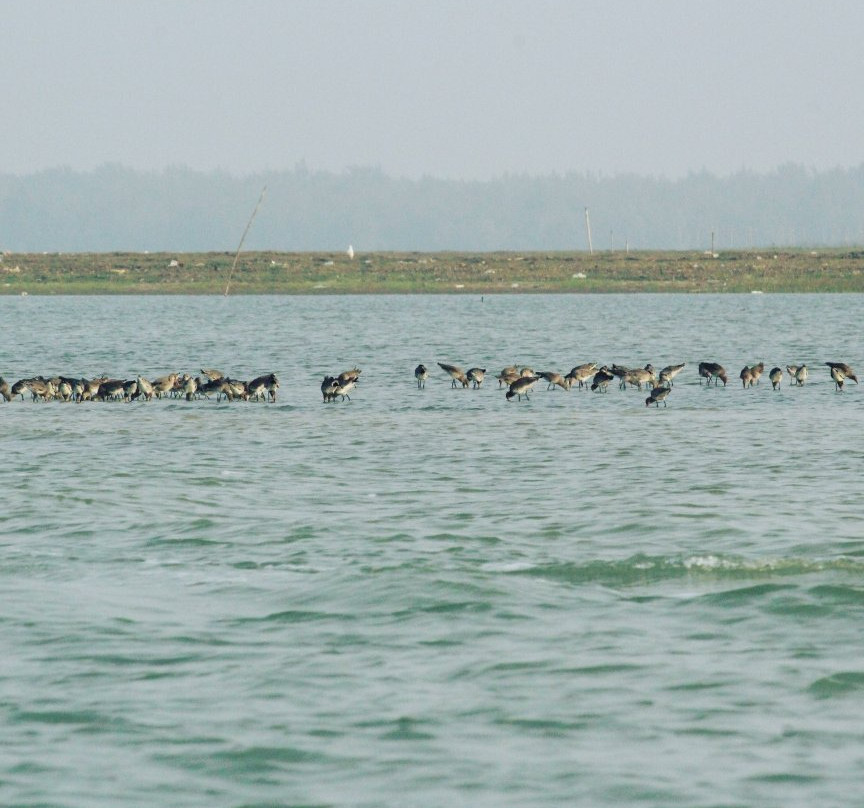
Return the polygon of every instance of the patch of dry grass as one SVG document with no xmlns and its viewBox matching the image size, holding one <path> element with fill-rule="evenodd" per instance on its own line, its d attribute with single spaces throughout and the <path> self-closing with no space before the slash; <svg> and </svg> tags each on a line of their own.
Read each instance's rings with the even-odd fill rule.
<svg viewBox="0 0 864 808">
<path fill-rule="evenodd" d="M 433 293 L 472 293 L 555 292 L 586 293 L 631 292 L 864 292 L 864 251 L 836 250 L 766 251 L 707 254 L 691 252 L 518 253 L 374 253 L 357 255 L 353 260 L 343 253 L 304 253 L 252 252 L 241 255 L 230 281 L 230 294 Z M 234 255 L 227 253 L 145 253 L 6 254 L 0 263 L 0 294 L 224 294 Z"/>
</svg>

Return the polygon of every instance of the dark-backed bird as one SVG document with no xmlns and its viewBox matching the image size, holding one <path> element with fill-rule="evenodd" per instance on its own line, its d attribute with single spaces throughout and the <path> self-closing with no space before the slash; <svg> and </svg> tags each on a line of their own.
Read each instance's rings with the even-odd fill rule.
<svg viewBox="0 0 864 808">
<path fill-rule="evenodd" d="M 700 362 L 698 368 L 701 385 L 701 378 L 707 378 L 707 385 L 710 385 L 713 377 L 716 388 L 718 379 L 722 381 L 725 387 L 728 380 L 726 372 L 722 365 L 714 362 Z"/>
<path fill-rule="evenodd" d="M 845 379 L 851 379 L 858 385 L 858 379 L 851 366 L 843 362 L 827 362 L 825 363 L 832 371 L 836 368 L 838 370 L 842 373 Z M 833 372 L 832 373 L 832 379 L 833 377 Z"/>
<path fill-rule="evenodd" d="M 277 392 L 280 386 L 277 378 L 274 373 L 264 375 L 260 376 L 247 383 L 247 390 L 250 396 L 258 400 L 262 400 L 276 402 Z"/>
<path fill-rule="evenodd" d="M 650 406 L 653 402 L 658 408 L 661 400 L 666 408 L 667 404 L 666 399 L 671 392 L 671 388 L 664 385 L 653 387 L 650 394 L 645 401 L 646 407 Z"/>
<path fill-rule="evenodd" d="M 323 380 L 320 387 L 323 397 L 324 403 L 329 403 L 335 401 L 336 391 L 339 386 L 337 378 L 333 376 L 326 375 Z"/>
<path fill-rule="evenodd" d="M 590 389 L 593 391 L 608 392 L 608 385 L 615 377 L 611 372 L 608 367 L 603 366 L 594 374 Z"/>
<path fill-rule="evenodd" d="M 619 386 L 622 390 L 626 388 L 626 383 L 624 379 L 625 375 L 629 372 L 630 368 L 628 366 L 624 366 L 613 363 L 611 367 L 607 369 L 611 372 L 613 376 L 619 378 Z"/>
<path fill-rule="evenodd" d="M 844 383 L 847 377 L 839 367 L 831 367 L 830 370 L 831 376 L 835 383 L 836 390 L 842 392 Z"/>
<path fill-rule="evenodd" d="M 417 382 L 418 389 L 425 388 L 425 382 L 428 377 L 428 370 L 425 365 L 419 364 L 414 371 L 414 376 Z"/>
<path fill-rule="evenodd" d="M 514 381 L 510 386 L 505 396 L 508 401 L 516 396 L 520 402 L 523 395 L 527 400 L 530 400 L 528 393 L 533 387 L 540 377 L 538 376 L 520 376 L 520 378 Z"/>
<path fill-rule="evenodd" d="M 783 374 L 783 370 L 779 367 L 773 367 L 769 373 L 769 378 L 772 384 L 772 388 L 775 390 L 779 390 L 782 382 Z"/>
<path fill-rule="evenodd" d="M 486 369 L 476 367 L 472 367 L 466 372 L 466 377 L 472 384 L 474 389 L 480 388 L 485 377 Z"/>
</svg>

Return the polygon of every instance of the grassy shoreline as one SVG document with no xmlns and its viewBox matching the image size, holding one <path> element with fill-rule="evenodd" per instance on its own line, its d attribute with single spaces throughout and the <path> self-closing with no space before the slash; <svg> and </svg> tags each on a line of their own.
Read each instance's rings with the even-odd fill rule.
<svg viewBox="0 0 864 808">
<path fill-rule="evenodd" d="M 224 294 L 230 278 L 230 295 L 258 294 L 471 293 L 612 293 L 617 292 L 752 293 L 864 292 L 864 249 L 845 249 L 728 251 L 713 255 L 694 251 L 670 252 L 526 252 L 464 253 L 376 252 L 349 257 L 343 253 L 294 253 L 261 251 L 242 253 L 232 274 L 233 254 L 225 252 L 197 253 L 4 253 L 0 262 L 0 295 L 104 294 Z"/>
</svg>

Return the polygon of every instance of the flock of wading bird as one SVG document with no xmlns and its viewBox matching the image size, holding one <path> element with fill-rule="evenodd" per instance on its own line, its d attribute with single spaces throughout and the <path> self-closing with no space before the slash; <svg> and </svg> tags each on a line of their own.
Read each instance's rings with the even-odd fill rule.
<svg viewBox="0 0 864 808">
<path fill-rule="evenodd" d="M 30 394 L 32 401 L 148 401 L 154 398 L 184 398 L 188 401 L 215 397 L 216 401 L 276 401 L 279 381 L 273 372 L 248 381 L 234 380 L 218 370 L 201 368 L 202 376 L 174 373 L 151 380 L 138 375 L 135 379 L 114 379 L 103 376 L 91 379 L 61 376 L 50 377 L 38 376 L 19 380 L 11 386 L 0 376 L 0 397 L 7 401 Z M 620 388 L 634 387 L 651 390 L 644 405 L 665 405 L 674 385 L 673 379 L 685 368 L 686 363 L 666 366 L 658 374 L 650 363 L 641 368 L 630 368 L 616 364 L 599 366 L 595 363 L 585 363 L 572 368 L 566 375 L 552 371 L 535 371 L 529 367 L 506 366 L 496 377 L 500 389 L 506 386 L 506 400 L 528 398 L 536 383 L 544 380 L 549 390 L 558 387 L 568 391 L 574 386 L 605 394 L 611 382 L 617 379 Z M 333 376 L 325 376 L 320 387 L 324 403 L 349 400 L 362 372 L 357 366 Z M 439 367 L 451 378 L 451 388 L 481 388 L 486 376 L 486 368 L 473 367 L 465 371 L 459 366 L 438 362 Z M 701 361 L 698 366 L 699 382 L 727 385 L 728 375 L 722 364 Z M 841 393 L 847 379 L 859 383 L 853 370 L 846 362 L 825 362 L 837 391 Z M 756 386 L 765 370 L 764 362 L 742 368 L 739 377 L 744 388 Z M 791 385 L 802 387 L 810 376 L 806 364 L 785 366 Z M 767 373 L 773 389 L 779 391 L 784 377 L 784 369 L 775 366 Z M 430 374 L 427 367 L 420 363 L 413 372 L 418 388 L 423 389 Z"/>
<path fill-rule="evenodd" d="M 634 387 L 651 390 L 645 401 L 646 408 L 652 404 L 658 407 L 661 402 L 667 407 L 667 399 L 674 385 L 673 379 L 684 369 L 686 363 L 666 366 L 657 373 L 650 363 L 643 368 L 630 368 L 615 364 L 598 367 L 597 363 L 586 363 L 573 368 L 565 375 L 551 371 L 535 372 L 532 368 L 511 366 L 505 368 L 496 377 L 500 388 L 507 386 L 506 399 L 529 400 L 529 393 L 540 380 L 546 381 L 548 390 L 557 386 L 569 391 L 574 385 L 602 393 L 607 392 L 610 383 L 618 379 L 620 389 Z M 439 367 L 451 377 L 451 387 L 480 388 L 486 376 L 486 368 L 473 367 L 465 371 L 459 366 L 438 362 Z M 724 367 L 718 363 L 705 361 L 698 364 L 699 383 L 717 386 L 721 380 L 725 387 L 729 377 Z M 853 369 L 845 362 L 826 362 L 837 391 L 842 391 L 846 380 L 858 381 Z M 744 388 L 756 386 L 765 371 L 764 362 L 751 366 L 745 366 L 738 375 Z M 806 364 L 785 366 L 785 371 L 789 376 L 791 385 L 803 386 L 810 375 Z M 784 369 L 775 366 L 767 373 L 773 389 L 779 391 L 784 377 Z M 429 375 L 428 367 L 420 363 L 414 373 L 419 388 L 423 388 Z"/>
<path fill-rule="evenodd" d="M 114 379 L 104 376 L 89 379 L 78 377 L 56 376 L 50 377 L 38 376 L 19 380 L 11 386 L 0 376 L 0 396 L 7 402 L 19 396 L 23 399 L 29 393 L 33 401 L 58 401 L 73 402 L 96 401 L 148 401 L 154 398 L 184 398 L 188 401 L 215 396 L 217 401 L 254 400 L 275 402 L 280 383 L 274 373 L 259 376 L 251 381 L 242 381 L 230 378 L 220 371 L 212 369 L 201 369 L 202 376 L 193 376 L 187 373 L 173 373 L 151 380 L 138 376 L 134 379 Z"/>
</svg>

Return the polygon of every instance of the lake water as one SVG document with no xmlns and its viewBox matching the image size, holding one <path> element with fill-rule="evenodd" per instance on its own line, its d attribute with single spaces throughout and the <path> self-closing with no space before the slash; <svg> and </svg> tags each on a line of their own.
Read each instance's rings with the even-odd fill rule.
<svg viewBox="0 0 864 808">
<path fill-rule="evenodd" d="M 275 371 L 282 384 L 277 403 L 11 403 L 0 406 L 2 446 L 0 533 L 0 801 L 3 805 L 90 808 L 290 806 L 736 806 L 849 806 L 857 801 L 864 773 L 864 389 L 836 393 L 824 360 L 862 365 L 864 296 L 534 296 L 0 298 L 0 374 L 10 381 L 35 374 L 150 376 L 215 366 L 240 379 Z M 453 390 L 438 361 L 498 370 L 512 363 L 565 372 L 585 360 L 636 365 L 688 362 L 664 408 L 644 407 L 645 392 L 612 388 L 607 395 L 537 388 L 528 401 L 508 402 L 491 377 L 480 390 Z M 762 359 L 770 366 L 807 362 L 812 376 L 803 387 L 741 389 L 737 371 Z M 350 402 L 323 405 L 320 378 L 356 366 L 364 371 Z M 700 387 L 695 368 L 700 359 L 722 362 L 731 374 L 728 388 Z M 418 361 L 432 371 L 424 391 L 412 379 Z"/>
</svg>

